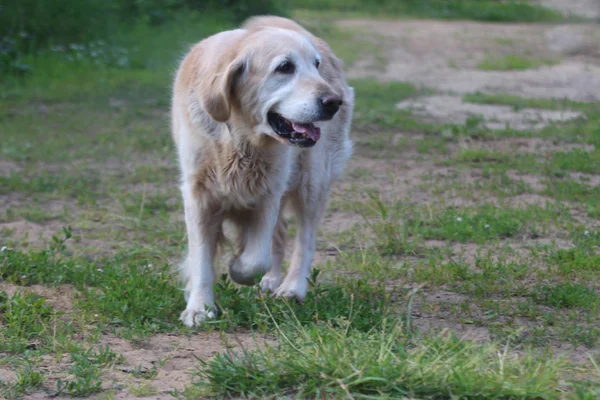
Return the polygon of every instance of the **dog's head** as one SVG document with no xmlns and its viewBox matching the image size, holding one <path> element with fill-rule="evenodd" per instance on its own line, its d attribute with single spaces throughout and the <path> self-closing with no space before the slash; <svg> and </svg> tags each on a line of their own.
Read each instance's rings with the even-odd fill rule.
<svg viewBox="0 0 600 400">
<path fill-rule="evenodd" d="M 337 91 L 324 79 L 322 71 L 324 59 L 312 40 L 308 36 L 296 31 L 274 27 L 248 31 L 236 42 L 219 49 L 218 62 L 211 63 L 215 67 L 204 71 L 201 81 L 202 86 L 198 92 L 203 107 L 213 119 L 219 122 L 231 121 L 241 123 L 248 129 L 243 130 L 253 136 L 267 135 L 281 142 L 302 147 L 311 147 L 320 139 L 320 129 L 315 123 L 332 119 L 343 104 L 342 94 Z"/>
</svg>

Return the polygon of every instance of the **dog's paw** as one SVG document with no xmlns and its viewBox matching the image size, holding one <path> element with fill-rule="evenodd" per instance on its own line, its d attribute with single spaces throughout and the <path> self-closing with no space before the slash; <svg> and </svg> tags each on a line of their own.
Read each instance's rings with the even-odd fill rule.
<svg viewBox="0 0 600 400">
<path fill-rule="evenodd" d="M 287 278 L 274 292 L 276 297 L 284 297 L 292 299 L 295 299 L 300 302 L 303 302 L 307 294 L 308 288 L 308 282 L 305 280 L 301 280 L 297 279 L 288 281 Z"/>
<path fill-rule="evenodd" d="M 238 258 L 232 261 L 229 267 L 230 278 L 236 283 L 242 285 L 248 285 L 250 286 L 255 284 L 259 276 L 267 273 L 270 268 L 270 263 L 255 264 L 243 262 L 241 258 Z"/>
<path fill-rule="evenodd" d="M 281 282 L 281 278 L 277 276 L 272 276 L 268 274 L 261 279 L 260 286 L 262 292 L 268 292 L 275 293 L 276 290 L 279 286 Z"/>
<path fill-rule="evenodd" d="M 214 318 L 214 312 L 209 310 L 203 309 L 186 309 L 181 313 L 180 319 L 183 323 L 185 325 L 189 327 L 193 327 L 198 326 L 205 320 Z"/>
</svg>

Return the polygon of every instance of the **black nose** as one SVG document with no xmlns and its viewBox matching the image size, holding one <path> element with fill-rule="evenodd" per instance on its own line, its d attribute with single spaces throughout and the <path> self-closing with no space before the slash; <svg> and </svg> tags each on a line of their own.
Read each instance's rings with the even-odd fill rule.
<svg viewBox="0 0 600 400">
<path fill-rule="evenodd" d="M 338 111 L 340 107 L 343 103 L 343 101 L 340 97 L 333 95 L 328 95 L 321 98 L 320 97 L 320 101 L 324 116 L 329 119 L 333 118 L 333 117 Z"/>
</svg>

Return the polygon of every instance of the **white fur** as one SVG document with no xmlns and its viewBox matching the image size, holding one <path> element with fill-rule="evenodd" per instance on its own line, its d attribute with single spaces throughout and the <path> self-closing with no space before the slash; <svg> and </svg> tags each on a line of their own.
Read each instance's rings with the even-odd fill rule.
<svg viewBox="0 0 600 400">
<path fill-rule="evenodd" d="M 173 134 L 177 147 L 182 175 L 181 191 L 183 197 L 188 240 L 188 256 L 182 266 L 182 274 L 186 283 L 187 306 L 180 318 L 186 326 L 194 326 L 213 316 L 215 276 L 213 266 L 224 223 L 230 220 L 237 228 L 241 249 L 229 266 L 230 275 L 235 282 L 251 284 L 256 275 L 265 274 L 260 283 L 262 290 L 302 301 L 307 294 L 309 274 L 316 248 L 318 226 L 325 209 L 331 184 L 339 177 L 353 149 L 349 134 L 354 98 L 353 90 L 339 77 L 345 110 L 343 119 L 339 113 L 331 120 L 314 123 L 321 128 L 321 138 L 311 149 L 301 149 L 284 144 L 267 123 L 267 112 L 274 111 L 293 121 L 302 123 L 314 121 L 318 113 L 316 88 L 331 88 L 314 64 L 324 56 L 307 36 L 300 32 L 275 27 L 262 30 L 231 55 L 231 64 L 243 62 L 246 67 L 236 83 L 241 110 L 232 110 L 226 123 L 213 120 L 205 110 L 206 98 L 215 90 L 208 84 L 197 84 L 189 77 L 199 73 L 201 83 L 208 70 L 206 57 L 222 51 L 244 35 L 244 29 L 217 35 L 200 43 L 183 62 L 175 82 L 172 112 Z M 285 235 L 284 206 L 289 208 L 299 222 L 288 275 L 282 280 L 282 267 Z M 272 74 L 272 70 L 285 59 L 292 60 L 297 69 L 293 76 Z M 275 56 L 267 49 L 270 39 L 288 43 Z M 264 176 L 253 170 L 263 165 L 268 174 Z M 237 162 L 235 171 L 229 169 L 230 158 Z M 273 137 L 267 145 L 259 144 L 267 136 Z M 248 123 L 248 114 L 256 119 L 254 124 Z M 247 110 L 245 104 L 254 104 L 255 109 Z"/>
</svg>

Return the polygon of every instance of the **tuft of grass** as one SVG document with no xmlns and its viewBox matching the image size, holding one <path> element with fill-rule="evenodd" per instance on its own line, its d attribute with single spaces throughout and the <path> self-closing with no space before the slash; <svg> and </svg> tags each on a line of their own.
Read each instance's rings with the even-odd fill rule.
<svg viewBox="0 0 600 400">
<path fill-rule="evenodd" d="M 159 392 L 158 391 L 154 386 L 147 382 L 142 382 L 138 384 L 129 388 L 130 393 L 135 396 L 138 397 L 145 397 L 155 395 Z"/>
<path fill-rule="evenodd" d="M 17 375 L 15 382 L 7 383 L 0 380 L 0 395 L 4 396 L 7 399 L 19 399 L 23 397 L 23 395 L 41 387 L 44 382 L 44 377 L 40 372 L 34 369 L 30 362 L 26 362 L 24 367 L 18 370 L 16 375 Z"/>
<path fill-rule="evenodd" d="M 417 95 L 423 92 L 412 84 L 404 82 L 387 82 L 385 83 L 372 80 L 353 80 L 350 85 L 354 87 L 355 93 L 355 108 L 353 122 L 359 129 L 367 129 L 374 126 L 389 130 L 392 129 L 396 131 L 400 129 L 412 130 L 421 129 L 426 126 L 422 123 L 418 122 L 411 117 L 409 113 L 397 110 L 395 106 L 398 102 Z"/>
<path fill-rule="evenodd" d="M 294 324 L 283 326 L 278 332 L 280 345 L 252 351 L 217 355 L 213 360 L 200 362 L 196 395 L 201 393 L 209 396 L 242 397 L 266 397 L 284 395 L 298 397 L 371 398 L 560 398 L 565 394 L 560 372 L 568 368 L 562 361 L 538 357 L 528 352 L 518 356 L 508 345 L 501 348 L 493 344 L 479 344 L 457 338 L 451 334 L 445 333 L 414 337 L 400 325 L 389 322 L 366 333 L 327 325 L 305 327 Z"/>
<path fill-rule="evenodd" d="M 24 295 L 17 293 L 10 298 L 4 292 L 0 291 L 0 320 L 4 326 L 0 331 L 0 350 L 15 353 L 22 353 L 32 346 L 35 347 L 41 342 L 49 340 L 49 333 L 48 328 L 52 323 L 54 312 L 51 306 L 47 304 L 44 298 L 31 293 Z"/>
<path fill-rule="evenodd" d="M 581 308 L 588 309 L 592 312 L 596 312 L 600 303 L 600 296 L 593 290 L 580 284 L 567 283 L 549 286 L 545 285 L 533 288 L 533 296 L 536 302 L 556 308 Z"/>
<path fill-rule="evenodd" d="M 597 276 L 600 272 L 600 256 L 598 252 L 600 248 L 600 244 L 598 240 L 598 233 L 584 229 L 575 239 L 575 247 L 567 249 L 555 249 L 548 252 L 546 259 L 552 273 L 564 278 L 572 280 L 596 280 Z"/>
<path fill-rule="evenodd" d="M 557 200 L 581 203 L 585 208 L 587 215 L 593 218 L 600 218 L 600 186 L 593 186 L 570 179 L 566 178 L 562 179 L 554 178 L 546 180 L 546 187 L 542 193 Z"/>
<path fill-rule="evenodd" d="M 60 394 L 66 394 L 75 397 L 86 397 L 94 393 L 101 391 L 101 369 L 99 364 L 93 359 L 91 351 L 80 353 L 71 353 L 71 365 L 68 370 L 69 377 L 65 379 L 59 379 L 57 382 L 57 392 Z"/>
<path fill-rule="evenodd" d="M 540 67 L 558 64 L 556 60 L 546 59 L 530 58 L 515 54 L 511 55 L 507 55 L 499 57 L 488 56 L 477 65 L 477 69 L 488 71 L 522 70 L 539 68 Z"/>
<path fill-rule="evenodd" d="M 596 151 L 587 151 L 576 148 L 572 150 L 564 152 L 556 152 L 552 154 L 550 163 L 554 171 L 575 171 L 587 173 L 600 173 L 600 152 Z"/>
</svg>

